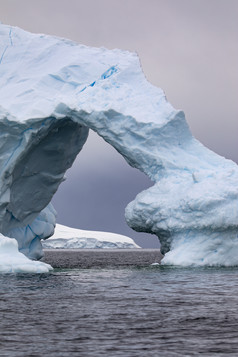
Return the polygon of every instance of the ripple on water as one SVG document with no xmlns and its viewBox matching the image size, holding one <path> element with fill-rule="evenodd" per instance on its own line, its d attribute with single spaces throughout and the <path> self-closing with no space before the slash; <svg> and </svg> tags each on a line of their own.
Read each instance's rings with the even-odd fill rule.
<svg viewBox="0 0 238 357">
<path fill-rule="evenodd" d="M 179 268 L 148 265 L 144 266 L 80 269 L 59 269 L 49 274 L 34 275 L 28 274 L 16 274 L 0 275 L 1 291 L 0 301 L 1 317 L 1 336 L 0 340 L 1 356 L 78 356 L 121 356 L 125 357 L 136 356 L 190 356 L 202 354 L 209 356 L 217 356 L 238 355 L 238 327 L 237 309 L 238 301 L 238 279 L 237 268 Z"/>
</svg>

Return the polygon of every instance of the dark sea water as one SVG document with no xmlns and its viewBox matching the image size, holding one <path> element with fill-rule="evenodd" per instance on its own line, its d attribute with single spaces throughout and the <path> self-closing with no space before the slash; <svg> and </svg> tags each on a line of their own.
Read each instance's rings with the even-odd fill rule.
<svg viewBox="0 0 238 357">
<path fill-rule="evenodd" d="M 183 268 L 155 265 L 149 265 L 155 260 L 159 261 L 159 251 L 138 250 L 137 252 L 120 251 L 62 252 L 47 252 L 45 260 L 57 266 L 54 272 L 47 274 L 0 274 L 1 293 L 0 298 L 0 356 L 65 356 L 102 356 L 108 357 L 121 356 L 125 357 L 170 356 L 238 356 L 238 268 Z"/>
</svg>

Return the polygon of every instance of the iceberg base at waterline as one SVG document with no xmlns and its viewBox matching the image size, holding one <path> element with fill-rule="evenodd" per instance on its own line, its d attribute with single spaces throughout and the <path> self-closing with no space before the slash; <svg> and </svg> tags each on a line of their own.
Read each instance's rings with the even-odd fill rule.
<svg viewBox="0 0 238 357">
<path fill-rule="evenodd" d="M 89 231 L 77 229 L 58 224 L 56 224 L 54 235 L 46 240 L 41 242 L 44 249 L 123 249 L 140 248 L 132 239 L 126 236 L 113 233 L 105 232 Z"/>
<path fill-rule="evenodd" d="M 38 261 L 34 261 L 29 259 L 22 253 L 18 252 L 18 244 L 15 239 L 6 237 L 0 234 L 0 273 L 47 273 L 54 269 L 48 264 Z"/>
<path fill-rule="evenodd" d="M 186 232 L 185 233 L 175 236 L 171 245 L 171 250 L 167 252 L 161 262 L 162 265 L 174 265 L 186 267 L 193 266 L 221 266 L 225 267 L 232 266 L 238 266 L 238 239 L 236 230 L 227 232 L 225 231 L 215 232 L 193 232 Z"/>
</svg>

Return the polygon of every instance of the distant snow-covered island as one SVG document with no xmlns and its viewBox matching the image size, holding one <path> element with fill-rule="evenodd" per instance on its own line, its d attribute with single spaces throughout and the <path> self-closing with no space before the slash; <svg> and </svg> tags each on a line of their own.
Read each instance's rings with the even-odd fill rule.
<svg viewBox="0 0 238 357">
<path fill-rule="evenodd" d="M 117 248 L 122 249 L 141 248 L 130 238 L 126 236 L 107 232 L 89 231 L 77 229 L 65 226 L 60 224 L 56 224 L 54 235 L 42 242 L 43 249 L 108 249 L 113 249 Z"/>
</svg>

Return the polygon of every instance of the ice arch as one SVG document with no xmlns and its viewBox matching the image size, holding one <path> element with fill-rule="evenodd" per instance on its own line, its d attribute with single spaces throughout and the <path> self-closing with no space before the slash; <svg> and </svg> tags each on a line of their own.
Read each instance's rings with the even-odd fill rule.
<svg viewBox="0 0 238 357">
<path fill-rule="evenodd" d="M 182 251 L 189 252 L 193 249 L 192 243 L 200 241 L 200 247 L 205 247 L 210 241 L 215 257 L 221 246 L 221 240 L 229 241 L 228 248 L 237 244 L 238 200 L 238 170 L 236 164 L 217 155 L 200 144 L 191 134 L 182 111 L 177 111 L 168 103 L 162 90 L 155 87 L 146 81 L 136 55 L 125 51 L 90 48 L 76 44 L 70 41 L 44 35 L 31 34 L 17 28 L 0 25 L 1 46 L 0 51 L 0 120 L 1 150 L 0 161 L 1 165 L 0 184 L 0 232 L 18 240 L 21 251 L 33 258 L 39 258 L 41 254 L 40 239 L 45 238 L 53 233 L 55 212 L 50 203 L 52 197 L 63 178 L 66 170 L 71 164 L 87 139 L 88 127 L 98 133 L 122 155 L 130 165 L 141 170 L 155 182 L 154 186 L 139 194 L 136 198 L 126 209 L 126 220 L 133 229 L 157 234 L 162 244 L 162 251 L 166 253 L 172 249 L 165 257 L 165 262 L 178 262 Z M 183 259 L 188 262 L 191 257 L 187 259 L 183 253 Z M 194 255 L 192 262 L 198 258 Z"/>
</svg>

